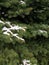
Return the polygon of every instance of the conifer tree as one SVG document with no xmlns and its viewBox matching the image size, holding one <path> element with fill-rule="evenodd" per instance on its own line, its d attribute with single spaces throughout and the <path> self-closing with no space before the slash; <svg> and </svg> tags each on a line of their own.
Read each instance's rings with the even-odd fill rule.
<svg viewBox="0 0 49 65">
<path fill-rule="evenodd" d="M 30 65 L 49 65 L 49 0 L 0 0 L 0 65 L 25 65 L 23 64 Z"/>
</svg>

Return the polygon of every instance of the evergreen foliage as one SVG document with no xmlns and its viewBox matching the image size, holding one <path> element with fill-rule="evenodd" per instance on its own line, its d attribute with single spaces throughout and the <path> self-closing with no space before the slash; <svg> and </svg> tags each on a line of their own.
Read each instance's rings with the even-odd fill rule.
<svg viewBox="0 0 49 65">
<path fill-rule="evenodd" d="M 49 65 L 49 0 L 0 0 L 0 65 L 22 65 L 20 64 L 24 65 L 23 62 L 24 59 L 29 60 L 30 60 L 31 65 Z M 16 25 L 16 29 L 15 27 Z"/>
</svg>

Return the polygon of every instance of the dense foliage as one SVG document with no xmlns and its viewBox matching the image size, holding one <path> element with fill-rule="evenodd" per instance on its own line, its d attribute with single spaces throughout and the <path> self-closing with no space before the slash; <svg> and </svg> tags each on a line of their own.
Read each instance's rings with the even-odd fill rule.
<svg viewBox="0 0 49 65">
<path fill-rule="evenodd" d="M 23 65 L 23 62 L 21 61 L 25 60 L 23 59 L 30 60 L 31 65 L 49 65 L 49 0 L 22 0 L 24 1 L 20 0 L 0 0 L 0 65 L 18 65 L 22 64 Z M 13 27 L 14 27 L 14 25 L 19 27 L 17 28 L 21 28 L 17 30 L 15 27 L 15 29 L 13 28 L 10 32 L 9 28 L 10 30 L 11 26 Z M 13 36 L 14 33 L 18 34 L 18 37 L 17 34 L 15 38 L 14 36 L 16 35 Z M 3 31 L 3 27 L 4 28 L 6 27 L 6 30 L 5 29 Z M 7 29 L 9 30 L 7 33 Z M 5 30 L 6 32 L 6 33 L 5 35 Z M 11 24 L 8 23 L 10 22 Z M 2 19 L 2 23 L 1 21 Z M 3 33 L 4 31 L 4 35 Z M 8 32 L 8 36 L 7 34 Z"/>
</svg>

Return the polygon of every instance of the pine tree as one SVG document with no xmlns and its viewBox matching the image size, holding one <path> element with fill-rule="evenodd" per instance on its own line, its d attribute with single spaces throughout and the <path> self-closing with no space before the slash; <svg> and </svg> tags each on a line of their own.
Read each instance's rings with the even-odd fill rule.
<svg viewBox="0 0 49 65">
<path fill-rule="evenodd" d="M 49 0 L 0 0 L 0 65 L 24 65 L 24 62 L 28 63 L 28 61 L 30 65 L 49 65 Z"/>
</svg>

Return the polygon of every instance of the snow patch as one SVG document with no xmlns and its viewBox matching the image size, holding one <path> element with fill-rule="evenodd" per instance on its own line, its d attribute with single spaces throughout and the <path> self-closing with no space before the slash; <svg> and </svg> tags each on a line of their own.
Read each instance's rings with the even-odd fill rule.
<svg viewBox="0 0 49 65">
<path fill-rule="evenodd" d="M 39 32 L 43 33 L 47 33 L 47 31 L 43 30 L 39 30 Z"/>
<path fill-rule="evenodd" d="M 3 34 L 7 35 L 11 35 L 7 32 L 3 32 Z"/>
<path fill-rule="evenodd" d="M 3 21 L 0 21 L 0 23 L 8 24 L 10 27 L 8 28 L 5 26 L 2 28 L 3 34 L 7 35 L 11 35 L 17 38 L 18 39 L 19 39 L 23 41 L 25 40 L 17 35 L 19 34 L 17 33 L 13 33 L 11 30 L 15 31 L 13 30 L 17 31 L 18 30 L 23 30 L 25 32 L 27 27 L 21 27 L 17 25 L 13 24 L 12 24 L 9 22 L 8 21 L 4 23 Z"/>
<path fill-rule="evenodd" d="M 21 0 L 20 3 L 23 4 L 27 4 L 25 2 Z"/>
<path fill-rule="evenodd" d="M 24 59 L 23 62 L 24 65 L 31 65 L 30 60 L 28 60 Z"/>
</svg>

